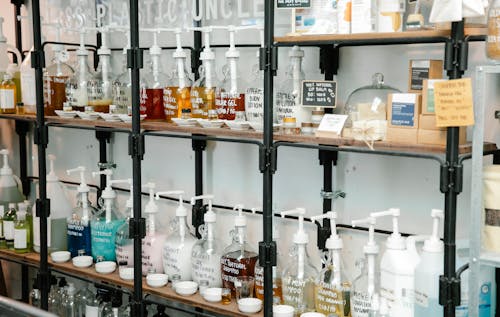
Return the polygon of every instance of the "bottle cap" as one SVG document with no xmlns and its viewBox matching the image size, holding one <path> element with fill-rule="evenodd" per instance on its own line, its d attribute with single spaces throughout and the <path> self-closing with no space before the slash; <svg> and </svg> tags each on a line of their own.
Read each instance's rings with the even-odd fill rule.
<svg viewBox="0 0 500 317">
<path fill-rule="evenodd" d="M 182 196 L 185 192 L 181 190 L 175 190 L 173 191 L 157 192 L 155 196 L 157 201 L 160 197 L 160 195 L 179 195 L 179 202 L 178 206 L 176 210 L 176 217 L 187 217 L 188 213 L 187 209 L 184 207 L 183 203 Z"/>
<path fill-rule="evenodd" d="M 8 207 L 10 208 L 8 209 L 16 209 L 16 203 L 9 203 Z"/>
<path fill-rule="evenodd" d="M 298 229 L 296 233 L 294 234 L 293 238 L 293 242 L 296 244 L 306 244 L 309 242 L 308 235 L 305 233 L 303 225 L 304 220 L 304 216 L 306 212 L 307 211 L 303 208 L 294 208 L 296 209 L 281 212 L 282 219 L 283 218 L 287 215 L 298 215 Z"/>
<path fill-rule="evenodd" d="M 7 81 L 7 80 L 11 80 L 12 79 L 12 75 L 8 73 L 5 73 L 3 77 L 3 79 Z"/>
<path fill-rule="evenodd" d="M 244 206 L 242 204 L 238 204 L 232 209 L 238 211 L 238 215 L 236 216 L 235 217 L 235 227 L 246 227 L 247 224 L 245 215 L 243 215 L 243 211 L 242 210 Z"/>
<path fill-rule="evenodd" d="M 293 46 L 291 50 L 289 52 L 289 57 L 293 57 L 302 58 L 304 57 L 304 51 L 298 46 Z"/>
<path fill-rule="evenodd" d="M 155 183 L 149 182 L 151 183 L 147 183 L 144 187 L 148 188 L 149 190 L 149 200 L 145 208 L 144 212 L 148 214 L 154 214 L 158 212 L 158 207 L 154 200 L 155 194 L 154 195 L 154 190 L 156 186 Z"/>
<path fill-rule="evenodd" d="M 371 217 L 371 213 L 370 216 L 366 218 L 358 220 L 353 220 L 352 222 L 352 226 L 355 227 L 360 225 L 361 224 L 368 224 L 369 226 L 369 231 L 368 240 L 366 244 L 363 249 L 363 252 L 368 255 L 375 255 L 379 253 L 379 247 L 376 243 L 374 238 L 374 234 L 375 230 L 374 227 L 376 223 L 376 218 L 372 216 Z"/>
<path fill-rule="evenodd" d="M 444 212 L 441 210 L 433 209 L 431 213 L 431 217 L 433 218 L 433 229 L 431 237 L 427 240 L 425 240 L 423 248 L 424 251 L 432 253 L 442 253 L 444 250 L 444 243 L 440 240 L 439 235 L 439 229 L 440 219 L 444 219 Z"/>
</svg>

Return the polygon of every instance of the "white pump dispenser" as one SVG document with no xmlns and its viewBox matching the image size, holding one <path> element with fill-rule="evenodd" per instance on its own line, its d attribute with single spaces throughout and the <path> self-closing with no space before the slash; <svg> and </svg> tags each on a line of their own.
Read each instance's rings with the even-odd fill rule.
<svg viewBox="0 0 500 317">
<path fill-rule="evenodd" d="M 311 264 L 309 256 L 307 252 L 307 245 L 309 241 L 308 235 L 304 229 L 304 216 L 307 211 L 303 208 L 297 208 L 295 209 L 281 212 L 281 216 L 284 217 L 287 215 L 297 215 L 298 219 L 298 229 L 293 238 L 294 247 L 291 251 L 291 258 L 289 263 L 285 267 L 282 273 L 282 283 L 284 304 L 293 306 L 295 309 L 295 314 L 299 315 L 306 312 L 315 310 L 314 293 L 315 280 L 318 275 L 318 270 Z"/>
<path fill-rule="evenodd" d="M 110 27 L 103 27 L 94 29 L 101 33 L 101 47 L 96 51 L 99 56 L 99 63 L 96 75 L 88 84 L 89 88 L 89 107 L 92 107 L 93 111 L 108 113 L 109 111 L 109 106 L 112 102 L 112 83 L 111 64 L 110 60 L 111 56 L 111 51 L 108 46 L 108 36 L 110 31 Z"/>
<path fill-rule="evenodd" d="M 191 268 L 191 255 L 193 246 L 197 240 L 190 232 L 187 222 L 188 211 L 183 205 L 182 195 L 184 194 L 184 191 L 175 190 L 173 191 L 160 192 L 156 194 L 157 200 L 160 195 L 179 195 L 179 203 L 175 213 L 176 217 L 171 223 L 172 233 L 164 240 L 163 247 L 163 268 L 166 274 L 167 274 L 171 277 L 176 274 L 180 275 L 182 280 L 191 280 L 192 275 Z"/>
<path fill-rule="evenodd" d="M 7 52 L 9 51 L 14 53 L 17 57 L 17 61 L 20 63 L 22 60 L 21 55 L 18 49 L 15 47 L 7 43 L 7 39 L 3 33 L 3 26 L 4 18 L 0 16 L 0 70 L 0 74 L 2 79 L 3 77 L 3 73 L 5 73 L 10 63 Z"/>
<path fill-rule="evenodd" d="M 201 239 L 196 242 L 192 249 L 191 258 L 192 280 L 198 283 L 203 280 L 209 281 L 209 287 L 221 287 L 222 283 L 220 265 L 220 260 L 223 253 L 222 246 L 222 242 L 215 238 L 215 233 L 216 215 L 212 208 L 213 195 L 203 195 L 199 196 L 191 197 L 191 205 L 195 205 L 196 200 L 207 199 L 208 201 L 208 209 L 204 215 L 204 224 L 200 226 L 198 230 L 201 235 Z"/>
<path fill-rule="evenodd" d="M 440 220 L 445 219 L 443 210 L 433 209 L 431 213 L 433 220 L 433 225 L 432 234 L 429 239 L 425 240 L 419 263 L 415 269 L 415 317 L 439 316 L 443 314 L 443 308 L 439 303 L 439 276 L 443 274 L 443 261 L 444 245 L 439 236 L 439 230 Z"/>
<path fill-rule="evenodd" d="M 78 30 L 80 39 L 80 45 L 76 52 L 77 58 L 75 73 L 69 81 L 67 85 L 67 98 L 74 111 L 94 111 L 90 108 L 87 108 L 89 103 L 88 89 L 89 83 L 93 81 L 94 77 L 88 63 L 88 57 L 89 53 L 85 46 L 85 38 L 87 30 L 84 28 Z"/>
<path fill-rule="evenodd" d="M 130 72 L 127 67 L 127 53 L 131 46 L 130 41 L 130 33 L 128 28 L 118 28 L 114 28 L 122 31 L 126 38 L 126 44 L 123 49 L 122 53 L 123 57 L 122 66 L 118 75 L 113 81 L 113 104 L 110 108 L 110 113 L 119 114 L 128 114 L 129 108 L 131 109 L 131 76 Z"/>
<path fill-rule="evenodd" d="M 20 179 L 14 174 L 8 163 L 8 159 L 9 151 L 6 149 L 1 149 L 0 153 L 3 157 L 3 166 L 0 170 L 0 205 L 3 205 L 6 211 L 9 203 L 16 203 L 24 201 L 25 197 L 22 193 L 22 188 Z"/>
<path fill-rule="evenodd" d="M 400 316 L 404 316 L 413 317 L 413 300 L 412 296 L 414 289 L 414 274 L 415 268 L 418 263 L 418 259 L 413 256 L 412 252 L 407 250 L 405 240 L 399 232 L 398 223 L 398 218 L 400 214 L 400 209 L 392 208 L 386 211 L 371 213 L 371 217 L 380 217 L 391 216 L 393 224 L 393 232 L 387 240 L 386 245 L 386 250 L 382 256 L 380 265 L 381 269 L 380 286 L 381 288 L 380 293 L 381 297 L 386 299 L 389 307 L 391 316 L 395 317 Z"/>
</svg>

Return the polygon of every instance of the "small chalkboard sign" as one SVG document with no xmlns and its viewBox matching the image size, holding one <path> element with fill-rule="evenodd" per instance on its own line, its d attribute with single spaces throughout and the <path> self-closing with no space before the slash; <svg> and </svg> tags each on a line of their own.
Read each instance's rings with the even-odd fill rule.
<svg viewBox="0 0 500 317">
<path fill-rule="evenodd" d="M 336 108 L 336 102 L 337 86 L 335 81 L 318 81 L 304 80 L 302 83 L 302 105 L 306 107 L 315 107 Z"/>
<path fill-rule="evenodd" d="M 310 8 L 311 6 L 311 0 L 277 0 L 277 8 L 283 9 L 290 8 L 288 9 L 297 8 Z"/>
</svg>

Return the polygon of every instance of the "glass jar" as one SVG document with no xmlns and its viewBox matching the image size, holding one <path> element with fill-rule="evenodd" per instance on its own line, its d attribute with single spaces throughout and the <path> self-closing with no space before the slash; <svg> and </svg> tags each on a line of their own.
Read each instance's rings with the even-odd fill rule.
<svg viewBox="0 0 500 317">
<path fill-rule="evenodd" d="M 488 11 L 488 15 L 487 26 L 488 24 L 486 43 L 486 54 L 489 59 L 496 61 L 500 61 L 500 0 L 492 0 Z"/>
</svg>

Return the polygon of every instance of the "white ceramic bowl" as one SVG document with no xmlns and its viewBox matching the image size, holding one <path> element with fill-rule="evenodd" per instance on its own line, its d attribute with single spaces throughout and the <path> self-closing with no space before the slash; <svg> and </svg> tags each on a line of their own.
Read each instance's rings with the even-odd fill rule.
<svg viewBox="0 0 500 317">
<path fill-rule="evenodd" d="M 77 112 L 73 111 L 69 111 L 55 110 L 55 113 L 59 116 L 63 118 L 75 118 L 73 117 L 77 116 Z"/>
<path fill-rule="evenodd" d="M 273 316 L 276 317 L 293 317 L 294 315 L 294 307 L 289 305 L 273 305 Z"/>
<path fill-rule="evenodd" d="M 130 123 L 132 121 L 132 117 L 126 114 L 119 114 L 117 115 L 120 120 L 124 122 Z M 147 115 L 140 115 L 140 119 L 141 121 L 145 119 Z"/>
<path fill-rule="evenodd" d="M 198 284 L 196 282 L 190 281 L 180 281 L 182 282 L 177 282 L 175 285 L 175 289 L 176 293 L 180 295 L 187 296 L 195 294 L 198 288 Z"/>
<path fill-rule="evenodd" d="M 238 300 L 238 308 L 241 312 L 246 313 L 256 313 L 260 311 L 262 307 L 262 300 L 261 300 L 257 298 L 243 298 Z"/>
<path fill-rule="evenodd" d="M 316 312 L 308 312 L 301 314 L 300 317 L 327 317 L 324 314 Z"/>
<path fill-rule="evenodd" d="M 148 274 L 146 278 L 147 285 L 151 286 L 152 287 L 162 287 L 168 284 L 168 275 L 166 274 L 161 274 L 155 273 L 153 274 Z"/>
<path fill-rule="evenodd" d="M 197 121 L 202 127 L 207 128 L 219 128 L 223 126 L 224 125 L 224 121 L 222 120 L 212 120 L 202 119 L 198 119 Z"/>
<path fill-rule="evenodd" d="M 93 257 L 91 256 L 77 256 L 72 259 L 72 262 L 75 267 L 82 268 L 86 268 L 92 266 L 93 262 Z"/>
<path fill-rule="evenodd" d="M 188 119 L 176 118 L 172 118 L 172 120 L 176 125 L 181 126 L 196 126 L 197 120 L 195 119 Z"/>
<path fill-rule="evenodd" d="M 95 268 L 96 272 L 102 274 L 109 274 L 115 271 L 116 267 L 116 262 L 112 261 L 102 261 L 104 262 L 100 262 L 96 263 Z"/>
<path fill-rule="evenodd" d="M 204 299 L 209 302 L 220 302 L 222 299 L 222 288 L 207 288 L 204 293 L 203 296 Z"/>
<path fill-rule="evenodd" d="M 109 113 L 99 113 L 99 116 L 104 120 L 110 122 L 116 122 L 120 121 L 120 117 L 119 119 L 118 115 Z"/>
<path fill-rule="evenodd" d="M 126 280 L 133 280 L 134 278 L 134 268 L 132 267 L 119 267 L 119 275 L 121 279 Z"/>
<path fill-rule="evenodd" d="M 50 253 L 52 261 L 56 263 L 63 263 L 69 261 L 71 258 L 71 253 L 68 251 L 58 251 Z"/>
<path fill-rule="evenodd" d="M 250 126 L 249 122 L 245 121 L 238 121 L 230 120 L 226 120 L 225 123 L 230 129 L 237 130 L 248 130 Z"/>
<path fill-rule="evenodd" d="M 100 117 L 98 113 L 94 112 L 90 113 L 91 112 L 79 112 L 78 115 L 81 119 L 86 120 L 96 120 Z"/>
</svg>

